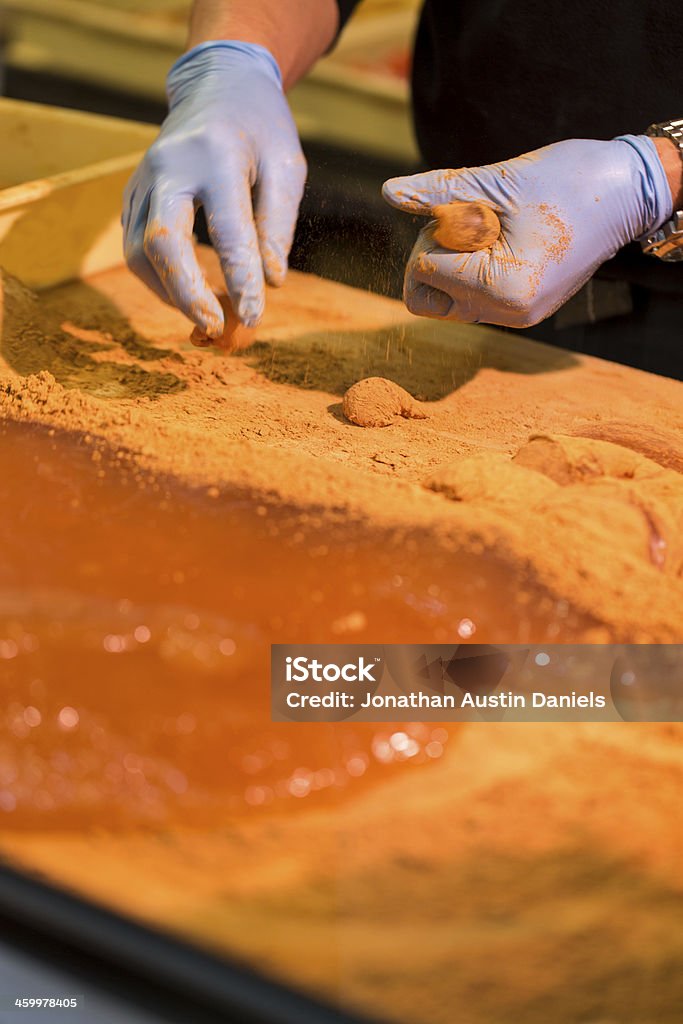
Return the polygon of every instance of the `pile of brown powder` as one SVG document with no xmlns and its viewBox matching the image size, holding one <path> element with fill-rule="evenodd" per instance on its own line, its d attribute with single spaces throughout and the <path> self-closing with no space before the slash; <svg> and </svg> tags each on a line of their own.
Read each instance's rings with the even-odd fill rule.
<svg viewBox="0 0 683 1024">
<path fill-rule="evenodd" d="M 89 434 L 93 443 L 127 449 L 140 464 L 205 488 L 234 487 L 270 498 L 392 528 L 426 528 L 448 558 L 458 551 L 492 552 L 515 572 L 532 574 L 556 595 L 604 625 L 588 639 L 678 641 L 681 633 L 683 600 L 677 538 L 681 533 L 683 384 L 553 349 L 485 327 L 441 323 L 414 318 L 398 303 L 307 276 L 292 274 L 285 288 L 269 293 L 267 314 L 251 349 L 229 357 L 213 349 L 199 351 L 189 344 L 187 320 L 152 296 L 124 267 L 35 297 L 11 279 L 3 278 L 0 378 L 0 416 Z M 401 419 L 381 431 L 359 430 L 342 416 L 341 398 L 349 387 L 368 377 L 383 377 L 416 397 L 428 420 Z M 201 255 L 218 292 L 221 272 L 210 251 Z"/>
</svg>

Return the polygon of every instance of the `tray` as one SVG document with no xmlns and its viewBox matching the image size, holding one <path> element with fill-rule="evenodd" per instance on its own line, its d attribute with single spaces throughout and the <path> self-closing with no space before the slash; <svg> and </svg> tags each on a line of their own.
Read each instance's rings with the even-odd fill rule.
<svg viewBox="0 0 683 1024">
<path fill-rule="evenodd" d="M 102 270 L 121 262 L 121 197 L 125 184 L 156 132 L 154 128 L 128 121 L 0 98 L 0 137 L 4 140 L 0 155 L 0 265 L 30 286 L 39 289 Z"/>
</svg>

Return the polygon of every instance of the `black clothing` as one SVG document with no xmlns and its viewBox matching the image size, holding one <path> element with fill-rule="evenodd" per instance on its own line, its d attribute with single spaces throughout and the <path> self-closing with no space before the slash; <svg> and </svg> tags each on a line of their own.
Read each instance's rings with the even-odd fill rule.
<svg viewBox="0 0 683 1024">
<path fill-rule="evenodd" d="M 544 145 L 569 138 L 609 139 L 624 133 L 642 133 L 650 123 L 683 116 L 683 61 L 679 55 L 683 29 L 683 3 L 678 0 L 425 0 L 416 40 L 413 67 L 413 105 L 417 138 L 428 167 L 477 166 L 509 158 Z M 342 25 L 350 15 L 358 0 L 338 0 Z"/>
<path fill-rule="evenodd" d="M 623 133 L 642 134 L 650 123 L 683 117 L 683 62 L 679 53 L 683 30 L 683 0 L 425 0 L 415 42 L 412 78 L 413 113 L 417 138 L 426 168 L 477 166 L 506 159 L 551 143 L 570 138 L 610 139 Z M 628 282 L 639 297 L 632 315 L 609 320 L 618 336 L 619 324 L 639 324 L 643 347 L 655 342 L 647 329 L 654 308 L 663 310 L 658 332 L 669 330 L 679 348 L 667 350 L 667 366 L 649 364 L 634 352 L 635 364 L 683 376 L 683 359 L 676 303 L 683 295 L 683 263 L 666 264 L 642 254 L 637 243 L 628 246 L 597 271 L 597 277 Z M 573 335 L 573 345 L 600 354 L 591 339 L 600 335 L 600 324 L 588 324 L 577 346 L 576 329 L 560 331 L 554 317 L 531 332 L 558 345 Z M 338 0 L 342 26 L 359 0 Z"/>
</svg>

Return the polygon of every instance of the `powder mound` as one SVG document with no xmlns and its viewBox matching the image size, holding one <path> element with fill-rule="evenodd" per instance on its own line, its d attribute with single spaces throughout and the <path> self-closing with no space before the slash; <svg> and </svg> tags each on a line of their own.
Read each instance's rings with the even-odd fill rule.
<svg viewBox="0 0 683 1024">
<path fill-rule="evenodd" d="M 608 442 L 564 435 L 538 435 L 531 438 L 512 459 L 501 453 L 483 452 L 439 468 L 425 483 L 425 487 L 443 494 L 451 500 L 514 515 L 515 524 L 531 526 L 531 517 L 543 523 L 543 530 L 536 529 L 537 559 L 541 559 L 544 541 L 549 543 L 548 558 L 555 560 L 560 557 L 555 538 L 562 538 L 562 557 L 584 572 L 592 571 L 598 560 L 604 568 L 611 560 L 614 577 L 645 562 L 658 571 L 678 578 L 683 570 L 683 478 L 632 450 Z M 609 555 L 615 537 L 619 538 L 619 551 Z"/>
<path fill-rule="evenodd" d="M 670 520 L 666 507 L 657 502 L 639 499 L 638 495 L 618 487 L 616 481 L 612 481 L 611 486 L 587 487 L 583 485 L 573 485 L 562 489 L 552 501 L 538 506 L 535 511 L 544 517 L 548 530 L 557 538 L 561 537 L 566 558 L 581 566 L 601 558 L 605 569 L 610 562 L 616 575 L 630 572 L 634 566 L 648 564 L 658 571 L 676 576 L 680 565 L 680 553 L 671 550 L 669 526 Z M 608 555 L 614 536 L 619 538 L 618 551 Z"/>
<path fill-rule="evenodd" d="M 343 396 L 343 413 L 347 419 L 358 426 L 367 427 L 389 427 L 399 417 L 417 419 L 425 419 L 427 415 L 409 393 L 393 381 L 380 377 L 368 377 L 352 385 Z"/>
<path fill-rule="evenodd" d="M 248 328 L 237 318 L 227 295 L 217 295 L 224 313 L 224 327 L 223 334 L 218 338 L 210 338 L 198 327 L 194 328 L 189 340 L 197 347 L 206 347 L 215 346 L 228 352 L 235 352 L 248 348 L 256 340 L 256 328 Z"/>
<path fill-rule="evenodd" d="M 683 563 L 683 480 L 679 474 L 664 467 L 634 450 L 606 441 L 574 436 L 548 435 L 533 437 L 514 457 L 515 464 L 535 471 L 563 486 L 565 499 L 572 509 L 562 513 L 558 501 L 553 504 L 553 514 L 559 518 L 563 530 L 567 528 L 567 516 L 573 517 L 583 508 L 585 527 L 602 533 L 602 543 L 606 546 L 611 538 L 617 536 L 623 549 L 631 548 L 632 552 L 646 553 L 651 564 L 673 575 L 679 575 Z M 639 539 L 644 529 L 646 540 Z"/>
<path fill-rule="evenodd" d="M 514 457 L 515 464 L 541 473 L 561 485 L 583 482 L 605 476 L 631 479 L 657 467 L 632 450 L 604 441 L 560 435 L 532 435 L 527 444 L 522 447 Z"/>
<path fill-rule="evenodd" d="M 624 421 L 598 421 L 584 423 L 573 431 L 576 436 L 609 442 L 632 450 L 665 467 L 683 474 L 683 435 L 672 431 Z"/>
<path fill-rule="evenodd" d="M 24 378 L 21 394 L 24 401 L 28 401 L 37 406 L 50 404 L 56 392 L 58 396 L 58 401 L 63 402 L 65 389 L 60 385 L 52 374 L 48 370 L 43 370 Z"/>
<path fill-rule="evenodd" d="M 0 395 L 3 399 L 3 409 L 15 419 L 45 419 L 45 417 L 59 417 L 63 425 L 68 429 L 82 429 L 83 417 L 98 413 L 98 404 L 94 398 L 75 389 L 68 390 L 46 369 L 37 373 L 5 381 L 0 390 Z M 111 423 L 111 416 L 106 419 Z"/>
<path fill-rule="evenodd" d="M 424 482 L 424 486 L 428 489 L 435 491 L 454 501 L 475 502 L 508 507 L 519 505 L 526 507 L 533 507 L 543 500 L 552 496 L 558 489 L 558 485 L 538 472 L 515 465 L 506 454 L 492 452 L 483 452 L 438 468 L 434 474 Z"/>
</svg>

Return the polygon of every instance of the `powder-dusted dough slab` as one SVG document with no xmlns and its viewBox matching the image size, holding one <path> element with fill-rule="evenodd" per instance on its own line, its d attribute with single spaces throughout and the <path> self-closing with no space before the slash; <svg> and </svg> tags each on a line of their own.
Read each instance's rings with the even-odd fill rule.
<svg viewBox="0 0 683 1024">
<path fill-rule="evenodd" d="M 0 350 L 0 415 L 88 433 L 94 442 L 126 447 L 144 465 L 205 488 L 235 487 L 302 507 L 310 506 L 388 527 L 426 527 L 449 558 L 454 549 L 493 551 L 515 570 L 531 570 L 546 587 L 603 626 L 586 639 L 679 641 L 682 631 L 683 579 L 653 559 L 646 513 L 629 506 L 625 487 L 617 488 L 618 520 L 629 523 L 631 541 L 624 545 L 599 500 L 582 500 L 580 514 L 568 507 L 559 519 L 519 493 L 513 515 L 493 494 L 476 502 L 453 500 L 431 482 L 460 459 L 482 452 L 512 459 L 534 435 L 587 437 L 586 450 L 612 440 L 668 472 L 663 513 L 667 533 L 680 531 L 680 473 L 683 427 L 683 384 L 536 343 L 516 333 L 415 318 L 397 302 L 294 272 L 283 289 L 269 291 L 266 315 L 251 348 L 235 356 L 191 346 L 187 320 L 158 300 L 123 267 L 42 295 L 39 301 L 6 283 Z M 359 430 L 342 416 L 342 395 L 355 381 L 374 376 L 392 379 L 419 401 L 428 419 L 397 418 L 393 425 Z M 221 271 L 209 250 L 200 255 L 217 289 Z"/>
</svg>

